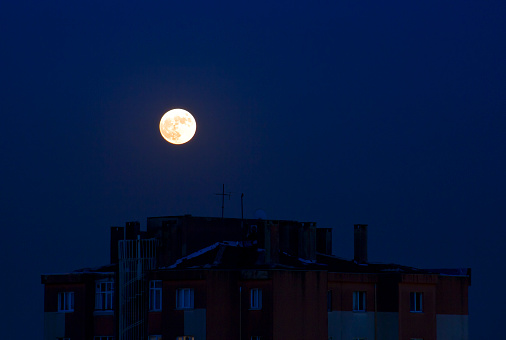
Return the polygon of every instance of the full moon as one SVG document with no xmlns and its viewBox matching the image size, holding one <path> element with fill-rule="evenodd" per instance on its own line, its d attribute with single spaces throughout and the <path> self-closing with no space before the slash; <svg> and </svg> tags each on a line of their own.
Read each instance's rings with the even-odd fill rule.
<svg viewBox="0 0 506 340">
<path fill-rule="evenodd" d="M 183 144 L 189 141 L 194 135 L 196 131 L 196 122 L 193 116 L 187 111 L 183 109 L 172 109 L 164 114 L 160 121 L 160 132 L 163 138 L 167 141 L 173 144 Z"/>
</svg>

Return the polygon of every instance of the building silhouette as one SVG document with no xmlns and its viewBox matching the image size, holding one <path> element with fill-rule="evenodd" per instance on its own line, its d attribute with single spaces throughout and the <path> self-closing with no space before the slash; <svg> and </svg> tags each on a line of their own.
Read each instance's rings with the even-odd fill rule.
<svg viewBox="0 0 506 340">
<path fill-rule="evenodd" d="M 367 256 L 367 225 L 354 225 L 354 260 L 346 260 L 332 255 L 332 229 L 317 228 L 315 223 L 280 220 L 243 219 L 195 217 L 187 215 L 147 218 L 147 231 L 141 231 L 139 222 L 128 222 L 125 227 L 111 227 L 110 264 L 99 268 L 77 270 L 70 273 L 41 275 L 44 286 L 44 340 L 139 340 L 191 340 L 212 339 L 269 340 L 274 339 L 367 340 L 458 340 L 468 340 L 468 288 L 471 282 L 471 269 L 420 269 L 394 264 L 369 263 Z"/>
</svg>

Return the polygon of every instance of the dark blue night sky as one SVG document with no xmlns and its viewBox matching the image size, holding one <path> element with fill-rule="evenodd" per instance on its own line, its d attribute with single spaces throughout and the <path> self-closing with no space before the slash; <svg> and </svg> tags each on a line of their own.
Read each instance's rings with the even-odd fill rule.
<svg viewBox="0 0 506 340">
<path fill-rule="evenodd" d="M 0 106 L 1 118 L 0 213 L 1 220 L 0 257 L 2 261 L 0 338 L 42 339 L 43 291 L 39 275 L 107 264 L 110 226 L 138 220 L 144 227 L 148 216 L 191 214 L 197 216 L 221 216 L 221 184 L 234 193 L 225 204 L 225 217 L 240 217 L 240 194 L 244 193 L 245 217 L 252 218 L 256 209 L 262 208 L 269 218 L 317 222 L 320 227 L 334 227 L 334 254 L 347 258 L 353 257 L 353 223 L 369 223 L 369 260 L 375 262 L 392 262 L 421 267 L 473 267 L 470 291 L 470 339 L 487 339 L 503 333 L 505 265 L 506 147 L 506 4 L 502 1 L 358 1 L 336 2 L 270 1 L 215 3 L 207 1 L 150 2 L 58 1 L 5 1 L 0 2 Z M 162 140 L 157 125 L 164 112 L 177 106 L 191 111 L 198 123 L 195 139 L 179 147 Z"/>
</svg>

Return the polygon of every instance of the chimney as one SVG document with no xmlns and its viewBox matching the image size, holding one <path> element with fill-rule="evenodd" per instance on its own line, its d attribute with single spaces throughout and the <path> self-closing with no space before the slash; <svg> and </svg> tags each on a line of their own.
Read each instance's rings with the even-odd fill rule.
<svg viewBox="0 0 506 340">
<path fill-rule="evenodd" d="M 330 228 L 317 228 L 316 231 L 316 251 L 323 254 L 328 255 L 332 255 L 332 229 Z"/>
<path fill-rule="evenodd" d="M 354 261 L 359 264 L 366 263 L 368 262 L 367 255 L 367 224 L 354 224 Z"/>
</svg>

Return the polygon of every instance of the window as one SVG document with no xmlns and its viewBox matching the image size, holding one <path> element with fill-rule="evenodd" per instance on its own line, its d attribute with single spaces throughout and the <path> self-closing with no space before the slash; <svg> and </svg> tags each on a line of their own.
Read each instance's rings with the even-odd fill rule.
<svg viewBox="0 0 506 340">
<path fill-rule="evenodd" d="M 327 293 L 327 308 L 328 312 L 331 312 L 332 310 L 332 290 L 329 290 Z"/>
<path fill-rule="evenodd" d="M 179 309 L 193 309 L 194 307 L 194 290 L 189 288 L 183 288 L 181 289 L 177 289 L 176 294 L 176 308 Z"/>
<path fill-rule="evenodd" d="M 162 281 L 160 280 L 152 280 L 149 284 L 149 310 L 152 311 L 160 311 L 162 308 Z"/>
<path fill-rule="evenodd" d="M 410 312 L 422 312 L 423 310 L 423 293 L 421 292 L 411 292 L 410 295 Z"/>
<path fill-rule="evenodd" d="M 250 290 L 250 309 L 254 309 L 258 310 L 262 308 L 262 290 L 257 288 Z"/>
<path fill-rule="evenodd" d="M 114 337 L 112 336 L 94 336 L 94 340 L 114 340 Z"/>
<path fill-rule="evenodd" d="M 162 336 L 160 335 L 150 335 L 149 337 L 148 335 L 148 340 L 162 340 Z"/>
<path fill-rule="evenodd" d="M 194 337 L 192 336 L 179 336 L 178 335 L 177 340 L 194 340 Z"/>
<path fill-rule="evenodd" d="M 360 312 L 365 312 L 366 308 L 366 292 L 364 291 L 357 291 L 353 292 L 353 311 Z"/>
<path fill-rule="evenodd" d="M 74 311 L 74 292 L 60 292 L 62 293 L 58 293 L 58 311 L 61 312 L 70 312 Z"/>
<path fill-rule="evenodd" d="M 97 310 L 113 310 L 113 301 L 114 283 L 111 281 L 96 281 L 95 308 Z M 108 338 L 104 340 L 109 340 Z M 103 339 L 98 339 L 101 340 Z"/>
</svg>

